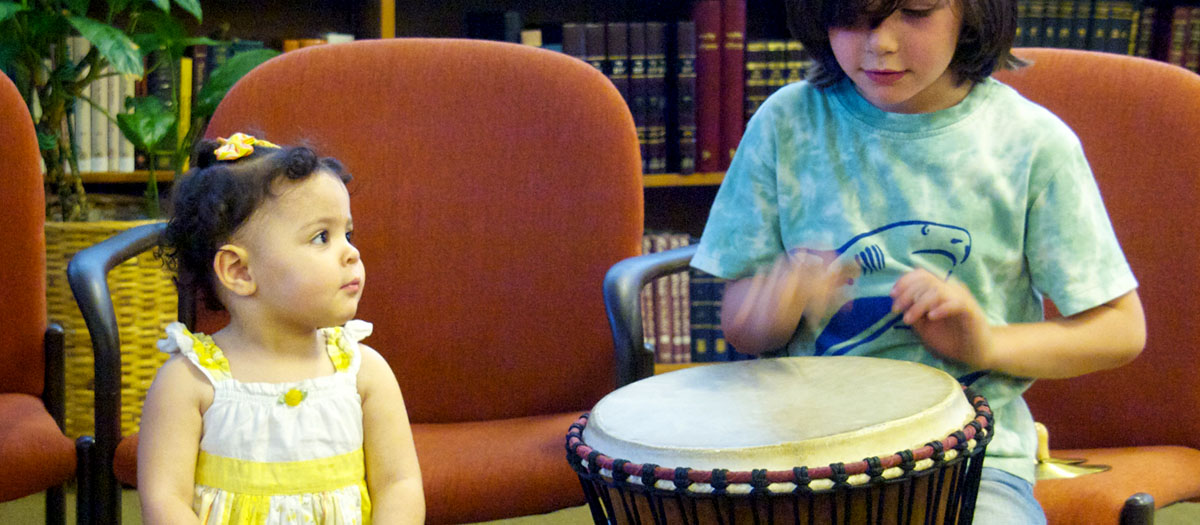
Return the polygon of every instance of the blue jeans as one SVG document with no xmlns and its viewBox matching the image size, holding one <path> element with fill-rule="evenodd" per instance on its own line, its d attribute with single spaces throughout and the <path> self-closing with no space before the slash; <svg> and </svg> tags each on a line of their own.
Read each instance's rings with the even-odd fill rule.
<svg viewBox="0 0 1200 525">
<path fill-rule="evenodd" d="M 1044 525 L 1046 521 L 1043 509 L 1034 497 L 1032 484 L 1017 476 L 996 468 L 983 468 L 978 497 L 976 503 L 973 523 L 980 525 Z"/>
</svg>

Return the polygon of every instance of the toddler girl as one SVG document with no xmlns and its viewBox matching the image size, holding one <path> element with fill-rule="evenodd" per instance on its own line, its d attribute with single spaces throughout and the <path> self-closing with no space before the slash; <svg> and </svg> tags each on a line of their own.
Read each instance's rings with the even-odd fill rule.
<svg viewBox="0 0 1200 525">
<path fill-rule="evenodd" d="M 195 168 L 173 188 L 174 209 L 164 235 L 163 257 L 176 274 L 177 287 L 204 299 L 210 308 L 228 310 L 230 323 L 209 337 L 173 323 L 158 346 L 172 356 L 160 369 L 148 393 L 143 414 L 138 452 L 138 481 L 144 522 L 169 524 L 196 523 L 422 523 L 425 514 L 421 478 L 403 399 L 391 368 L 376 351 L 358 342 L 372 333 L 370 323 L 353 320 L 365 281 L 363 262 L 352 242 L 353 223 L 346 184 L 351 177 L 339 162 L 304 147 L 281 147 L 240 133 L 198 145 Z"/>
</svg>

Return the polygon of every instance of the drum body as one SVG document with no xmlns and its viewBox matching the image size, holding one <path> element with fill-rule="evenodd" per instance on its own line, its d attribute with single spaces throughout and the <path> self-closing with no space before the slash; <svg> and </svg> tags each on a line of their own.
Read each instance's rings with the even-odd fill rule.
<svg viewBox="0 0 1200 525">
<path fill-rule="evenodd" d="M 578 474 L 596 522 L 624 524 L 729 523 L 970 523 L 985 449 L 992 432 L 991 413 L 984 399 L 965 390 L 945 372 L 915 363 L 860 357 L 839 356 L 766 359 L 702 366 L 644 379 L 610 393 L 570 428 L 567 438 L 568 460 Z"/>
</svg>

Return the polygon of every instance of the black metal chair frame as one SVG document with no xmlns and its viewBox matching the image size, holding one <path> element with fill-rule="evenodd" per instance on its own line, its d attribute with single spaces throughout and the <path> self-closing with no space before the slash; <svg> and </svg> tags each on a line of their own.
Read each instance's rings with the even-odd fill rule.
<svg viewBox="0 0 1200 525">
<path fill-rule="evenodd" d="M 80 455 L 78 472 L 77 523 L 117 525 L 121 523 L 121 488 L 113 469 L 114 454 L 121 439 L 121 359 L 118 327 L 107 279 L 108 273 L 119 264 L 158 245 L 165 223 L 156 223 L 135 227 L 78 252 L 67 265 L 68 280 L 91 336 L 94 356 L 95 376 L 95 437 L 86 436 L 77 439 L 77 450 Z M 191 326 L 195 316 L 190 302 L 181 297 L 179 318 Z"/>
</svg>

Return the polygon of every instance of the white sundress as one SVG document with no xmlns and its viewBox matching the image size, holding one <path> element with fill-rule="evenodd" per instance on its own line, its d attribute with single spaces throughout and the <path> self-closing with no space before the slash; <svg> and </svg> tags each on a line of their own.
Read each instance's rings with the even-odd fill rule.
<svg viewBox="0 0 1200 525">
<path fill-rule="evenodd" d="M 341 327 L 323 329 L 327 352 L 336 369 L 335 374 L 289 383 L 244 383 L 232 377 L 227 359 L 208 335 L 191 333 L 180 323 L 173 323 L 166 328 L 167 337 L 159 342 L 159 348 L 166 353 L 182 353 L 209 378 L 215 390 L 213 402 L 203 416 L 203 427 L 196 467 L 193 507 L 203 524 L 361 524 L 370 522 L 370 501 L 365 480 L 361 399 L 355 382 L 362 358 L 357 342 L 371 333 L 371 323 L 355 320 Z"/>
</svg>

